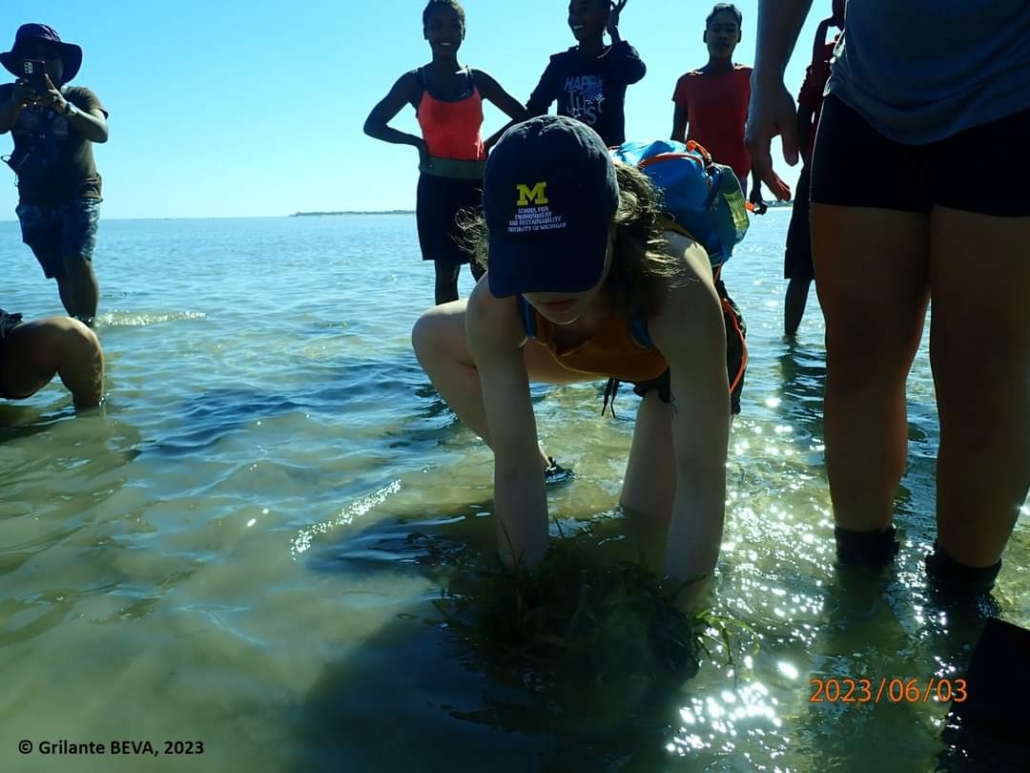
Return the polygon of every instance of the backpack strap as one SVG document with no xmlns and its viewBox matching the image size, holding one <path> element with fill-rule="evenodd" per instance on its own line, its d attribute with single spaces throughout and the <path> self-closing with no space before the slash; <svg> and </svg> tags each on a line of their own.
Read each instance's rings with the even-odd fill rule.
<svg viewBox="0 0 1030 773">
<path fill-rule="evenodd" d="M 672 231 L 686 237 L 699 244 L 698 240 L 685 228 L 666 215 L 661 215 L 659 218 L 662 224 L 663 230 L 667 230 Z M 720 279 L 723 262 L 712 268 L 713 276 L 714 280 L 718 282 Z"/>
</svg>

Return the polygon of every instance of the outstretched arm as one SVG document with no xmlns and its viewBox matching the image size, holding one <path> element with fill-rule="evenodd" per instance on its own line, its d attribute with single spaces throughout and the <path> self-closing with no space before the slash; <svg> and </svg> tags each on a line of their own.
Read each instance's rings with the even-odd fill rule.
<svg viewBox="0 0 1030 773">
<path fill-rule="evenodd" d="M 726 463 L 730 422 L 730 399 L 726 360 L 726 335 L 721 304 L 715 289 L 708 258 L 704 250 L 686 237 L 667 235 L 669 253 L 681 255 L 689 270 L 688 279 L 669 291 L 660 314 L 650 320 L 649 328 L 655 344 L 668 361 L 671 373 L 671 419 L 677 471 L 677 483 L 665 554 L 665 573 L 679 581 L 710 576 L 716 563 L 723 534 L 726 484 Z M 691 330 L 691 336 L 682 335 L 682 330 Z"/>
<path fill-rule="evenodd" d="M 510 299 L 496 299 L 491 295 L 487 282 L 480 281 L 471 294 L 467 307 L 466 334 L 479 376 L 491 446 L 494 451 L 495 503 L 500 555 L 506 564 L 513 565 L 523 561 L 528 568 L 536 566 L 546 553 L 548 545 L 548 519 L 545 483 L 541 469 L 535 417 L 530 396 L 529 380 L 522 349 L 525 338 L 518 315 Z"/>
</svg>

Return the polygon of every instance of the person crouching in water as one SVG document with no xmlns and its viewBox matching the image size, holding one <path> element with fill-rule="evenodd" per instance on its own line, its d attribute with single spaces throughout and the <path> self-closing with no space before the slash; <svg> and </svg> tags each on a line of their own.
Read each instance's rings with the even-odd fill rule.
<svg viewBox="0 0 1030 773">
<path fill-rule="evenodd" d="M 684 581 L 709 575 L 716 564 L 723 531 L 728 437 L 732 413 L 738 412 L 745 356 L 742 319 L 714 278 L 706 250 L 685 236 L 664 227 L 657 191 L 640 170 L 613 162 L 600 137 L 586 125 L 565 117 L 541 116 L 515 126 L 503 135 L 487 162 L 484 186 L 484 230 L 479 247 L 486 257 L 487 273 L 467 300 L 438 306 L 424 313 L 413 328 L 413 349 L 433 384 L 462 421 L 490 446 L 495 456 L 495 503 L 501 556 L 506 562 L 537 566 L 548 548 L 548 514 L 544 472 L 551 462 L 539 446 L 529 381 L 562 384 L 612 378 L 632 382 L 642 397 L 620 502 L 628 511 L 668 523 L 664 574 Z"/>
<path fill-rule="evenodd" d="M 9 314 L 0 308 L 0 399 L 11 400 L 25 399 L 39 391 L 57 376 L 71 393 L 77 408 L 90 408 L 99 406 L 103 400 L 104 380 L 104 357 L 99 341 L 91 329 L 78 320 L 68 317 L 54 317 L 24 322 L 21 314 Z"/>
</svg>

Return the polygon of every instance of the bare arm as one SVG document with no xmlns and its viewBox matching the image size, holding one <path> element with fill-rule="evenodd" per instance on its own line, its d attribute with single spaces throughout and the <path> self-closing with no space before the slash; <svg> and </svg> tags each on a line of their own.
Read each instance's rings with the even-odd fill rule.
<svg viewBox="0 0 1030 773">
<path fill-rule="evenodd" d="M 70 115 L 65 112 L 68 108 L 69 101 L 47 76 L 46 79 L 47 91 L 39 96 L 38 103 L 43 106 L 53 109 L 56 113 L 66 115 L 70 124 L 76 131 L 87 139 L 98 144 L 107 142 L 109 135 L 106 115 L 103 110 L 96 108 L 87 110 L 77 109 Z"/>
<path fill-rule="evenodd" d="M 389 143 L 410 145 L 425 151 L 425 141 L 420 137 L 391 128 L 387 124 L 408 104 L 413 104 L 417 101 L 418 85 L 414 75 L 406 72 L 394 85 L 389 92 L 372 110 L 365 121 L 363 129 L 366 135 Z"/>
<path fill-rule="evenodd" d="M 726 363 L 726 336 L 721 303 L 715 290 L 708 258 L 704 250 L 690 240 L 678 235 L 667 234 L 669 253 L 681 255 L 688 268 L 688 280 L 670 290 L 661 313 L 650 320 L 649 327 L 654 343 L 667 359 L 671 371 L 672 427 L 677 469 L 677 484 L 665 555 L 665 574 L 679 580 L 708 577 L 716 564 L 723 533 L 726 484 L 725 466 L 729 439 L 730 399 Z M 691 335 L 683 335 L 683 330 L 691 330 Z"/>
<path fill-rule="evenodd" d="M 797 41 L 799 34 L 811 7 L 812 0 L 759 0 L 758 15 L 758 26 L 756 50 L 756 62 L 753 72 L 752 83 L 759 84 L 764 80 L 772 79 L 782 83 L 784 72 Z"/>
<path fill-rule="evenodd" d="M 776 188 L 776 176 L 773 170 L 770 149 L 772 138 L 780 133 L 783 154 L 789 165 L 796 165 L 799 155 L 794 101 L 783 82 L 785 68 L 811 5 L 811 0 L 760 0 L 759 7 L 756 61 L 751 80 L 752 88 L 745 139 L 756 171 L 762 181 L 772 188 Z"/>
<path fill-rule="evenodd" d="M 79 110 L 69 118 L 70 124 L 88 139 L 95 143 L 106 143 L 109 138 L 109 132 L 106 115 L 100 110 L 95 109 L 88 112 Z"/>
<path fill-rule="evenodd" d="M 522 350 L 525 336 L 513 298 L 497 299 L 491 295 L 487 282 L 481 281 L 472 292 L 467 306 L 466 329 L 470 348 L 480 377 L 486 419 L 495 459 L 495 503 L 500 555 L 506 564 L 511 565 L 523 560 L 528 567 L 534 567 L 545 555 L 548 544 L 548 519 L 545 483 L 541 470 L 535 418 L 530 397 L 529 381 Z"/>
<path fill-rule="evenodd" d="M 687 142 L 686 141 L 688 122 L 688 111 L 686 106 L 676 103 L 674 107 L 674 112 L 673 127 L 671 135 L 671 140 L 683 143 Z"/>
<path fill-rule="evenodd" d="M 492 76 L 482 70 L 473 70 L 474 76 L 477 86 L 484 97 L 512 119 L 483 143 L 488 150 L 499 140 L 499 138 L 512 124 L 525 120 L 530 117 L 526 108 L 517 100 L 502 88 Z"/>
</svg>

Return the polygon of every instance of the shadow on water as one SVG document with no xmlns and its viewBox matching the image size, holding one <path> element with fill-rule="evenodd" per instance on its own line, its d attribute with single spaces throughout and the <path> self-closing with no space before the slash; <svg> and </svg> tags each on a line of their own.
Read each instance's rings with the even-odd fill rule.
<svg viewBox="0 0 1030 773">
<path fill-rule="evenodd" d="M 824 348 L 788 341 L 785 349 L 779 356 L 781 410 L 785 419 L 792 420 L 802 429 L 801 438 L 805 440 L 822 436 L 823 410 L 823 399 L 826 369 L 825 352 Z"/>
</svg>

